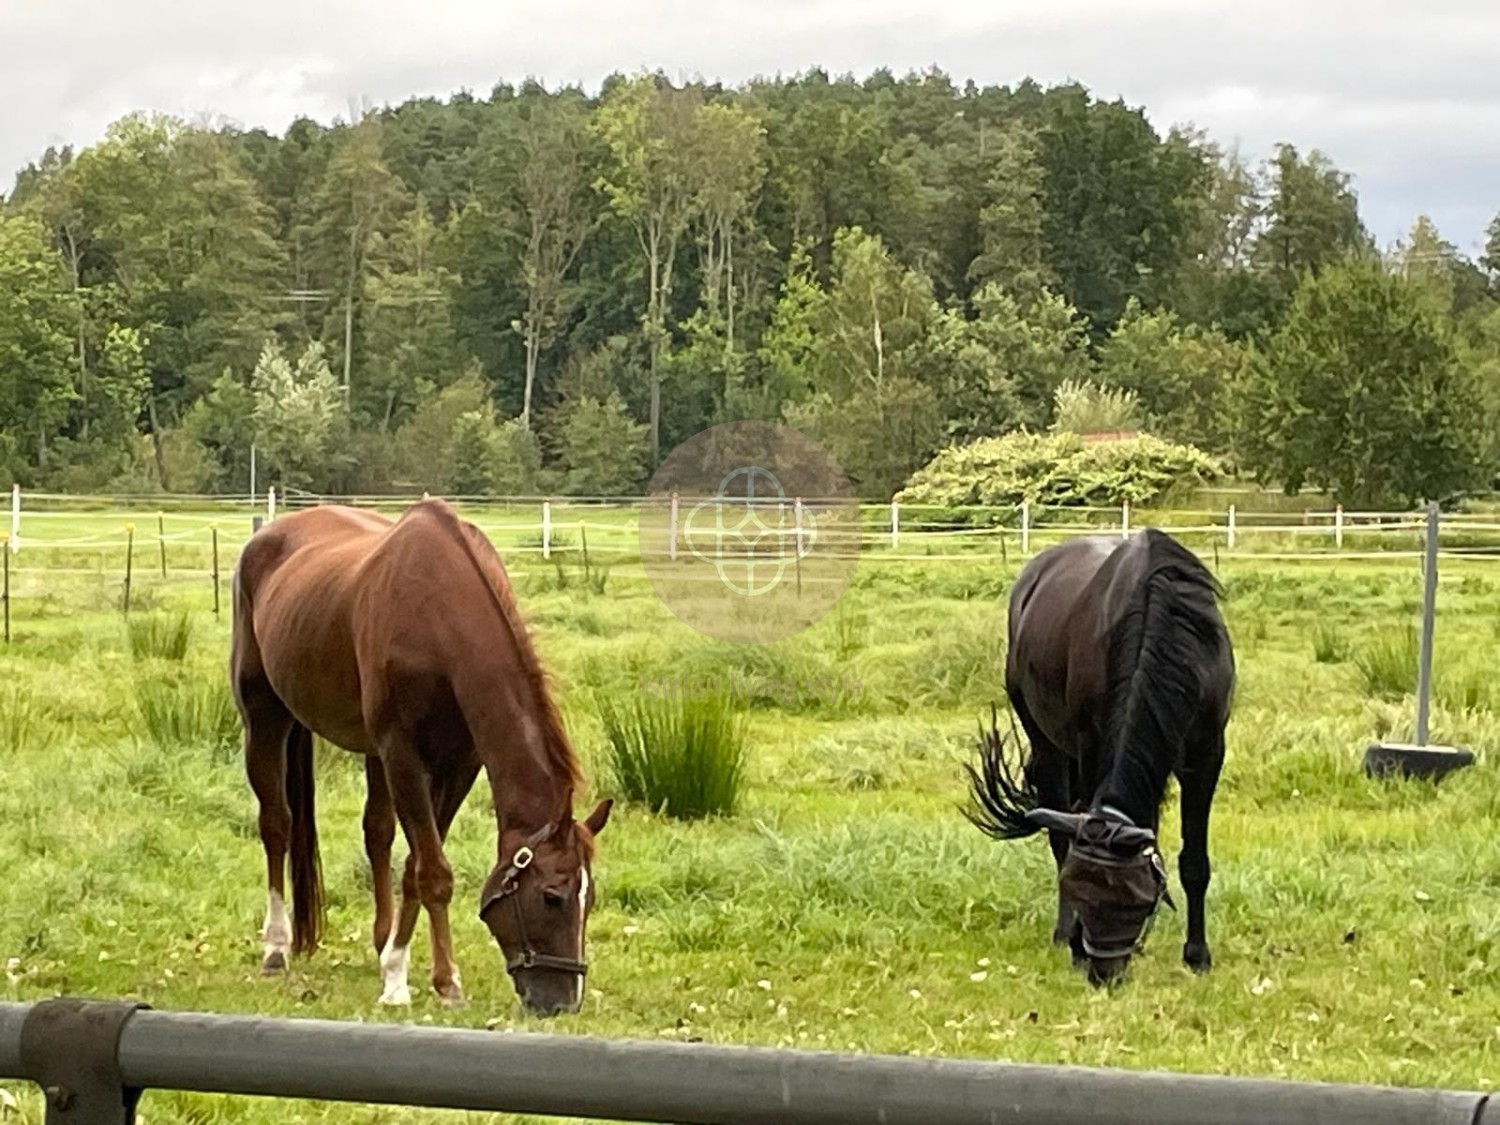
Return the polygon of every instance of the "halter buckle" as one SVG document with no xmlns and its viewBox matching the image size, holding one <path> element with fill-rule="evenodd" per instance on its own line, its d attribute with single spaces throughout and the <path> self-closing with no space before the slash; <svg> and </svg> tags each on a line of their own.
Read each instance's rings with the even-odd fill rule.
<svg viewBox="0 0 1500 1125">
<path fill-rule="evenodd" d="M 534 853 L 531 847 L 523 845 L 515 854 L 511 863 L 511 867 L 518 872 L 530 866 L 534 858 Z"/>
</svg>

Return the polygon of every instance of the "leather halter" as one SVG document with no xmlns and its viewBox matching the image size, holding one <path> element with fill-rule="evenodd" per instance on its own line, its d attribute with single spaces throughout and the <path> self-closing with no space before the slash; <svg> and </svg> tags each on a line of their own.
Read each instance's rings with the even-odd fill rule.
<svg viewBox="0 0 1500 1125">
<path fill-rule="evenodd" d="M 531 946 L 517 895 L 521 876 L 534 860 L 534 849 L 553 834 L 558 827 L 554 822 L 539 829 L 517 849 L 504 873 L 499 887 L 481 905 L 479 912 L 481 918 L 501 900 L 509 899 L 514 909 L 514 917 L 522 948 L 520 953 L 507 958 L 506 969 L 512 975 L 524 969 L 541 968 L 571 973 L 581 976 L 586 975 L 588 965 L 583 961 L 536 952 Z"/>
</svg>

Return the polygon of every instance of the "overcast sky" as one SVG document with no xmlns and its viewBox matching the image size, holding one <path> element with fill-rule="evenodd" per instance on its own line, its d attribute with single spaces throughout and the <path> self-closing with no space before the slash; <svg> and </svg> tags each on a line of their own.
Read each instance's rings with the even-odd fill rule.
<svg viewBox="0 0 1500 1125">
<path fill-rule="evenodd" d="M 52 143 L 91 144 L 111 120 L 136 108 L 219 117 L 280 132 L 299 114 L 328 122 L 365 98 L 377 105 L 468 88 L 483 97 L 498 80 L 578 81 L 594 89 L 606 73 L 647 68 L 732 82 L 820 65 L 834 73 L 941 68 L 958 80 L 1009 84 L 1029 75 L 1046 84 L 1076 78 L 1097 94 L 1144 106 L 1160 129 L 1188 120 L 1257 159 L 1279 140 L 1325 151 L 1355 178 L 1363 215 L 1383 245 L 1399 235 L 1424 211 L 1463 252 L 1475 253 L 1488 220 L 1500 209 L 1500 3 L 1495 0 L 945 0 L 659 0 L 250 0 L 0 0 L 0 183 Z"/>
</svg>

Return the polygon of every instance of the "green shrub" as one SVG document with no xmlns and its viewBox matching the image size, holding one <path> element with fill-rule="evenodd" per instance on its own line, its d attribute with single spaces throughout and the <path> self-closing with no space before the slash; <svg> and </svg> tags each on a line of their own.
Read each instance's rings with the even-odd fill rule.
<svg viewBox="0 0 1500 1125">
<path fill-rule="evenodd" d="M 1090 381 L 1081 382 L 1069 379 L 1063 382 L 1054 393 L 1054 421 L 1051 428 L 1054 432 L 1068 432 L 1084 435 L 1138 430 L 1142 424 L 1139 399 L 1135 392 L 1121 388 L 1101 386 Z"/>
<path fill-rule="evenodd" d="M 1127 500 L 1136 505 L 1157 503 L 1175 491 L 1196 488 L 1216 480 L 1227 472 L 1223 462 L 1193 446 L 1177 444 L 1146 435 L 1115 441 L 1086 441 L 1076 433 L 1062 432 L 1044 435 L 1020 432 L 945 449 L 915 475 L 897 498 L 904 503 L 950 507 L 973 505 L 1018 509 L 1022 501 L 1044 506 L 1113 507 Z"/>
<path fill-rule="evenodd" d="M 674 693 L 661 696 L 639 695 L 623 706 L 602 698 L 597 706 L 608 744 L 608 757 L 617 787 L 627 799 L 641 803 L 659 813 L 685 820 L 735 812 L 746 780 L 745 720 L 726 693 Z"/>
<path fill-rule="evenodd" d="M 152 659 L 179 662 L 183 661 L 187 653 L 193 631 L 193 618 L 186 610 L 175 614 L 157 613 L 138 614 L 130 619 L 128 629 L 130 651 L 136 660 Z"/>
</svg>

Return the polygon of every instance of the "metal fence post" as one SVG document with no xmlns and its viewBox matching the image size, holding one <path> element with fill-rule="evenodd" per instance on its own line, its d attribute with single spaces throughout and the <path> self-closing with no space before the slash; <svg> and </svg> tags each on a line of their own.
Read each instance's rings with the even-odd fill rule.
<svg viewBox="0 0 1500 1125">
<path fill-rule="evenodd" d="M 128 1087 L 122 1079 L 118 1055 L 121 1036 L 129 1019 L 148 1005 L 132 1002 L 108 1002 L 56 999 L 36 1003 L 22 1026 L 20 1052 L 25 1075 L 42 1088 L 46 1104 L 45 1125 L 131 1125 L 135 1118 L 135 1109 L 141 1090 Z"/>
<path fill-rule="evenodd" d="M 550 501 L 544 500 L 542 507 L 542 556 L 544 560 L 551 558 L 551 508 Z"/>
<path fill-rule="evenodd" d="M 1420 638 L 1416 745 L 1425 748 L 1428 738 L 1430 697 L 1439 535 L 1439 510 L 1437 502 L 1431 502 L 1427 514 L 1422 630 Z"/>
<path fill-rule="evenodd" d="M 1235 550 L 1236 540 L 1236 506 L 1232 504 L 1228 507 L 1227 522 L 1227 546 L 1230 551 Z"/>
<path fill-rule="evenodd" d="M 891 545 L 894 550 L 899 547 L 899 504 L 897 500 L 893 498 L 890 505 L 890 529 Z"/>
</svg>

